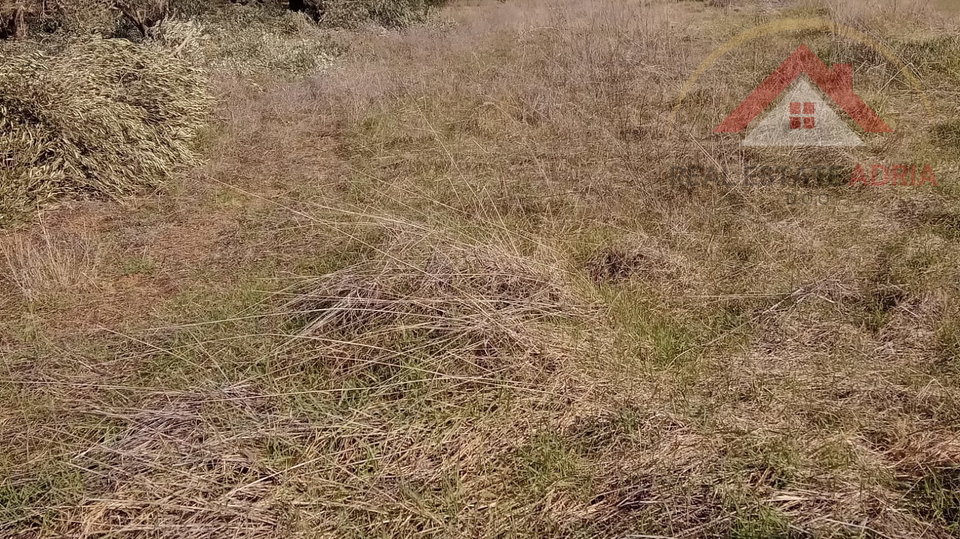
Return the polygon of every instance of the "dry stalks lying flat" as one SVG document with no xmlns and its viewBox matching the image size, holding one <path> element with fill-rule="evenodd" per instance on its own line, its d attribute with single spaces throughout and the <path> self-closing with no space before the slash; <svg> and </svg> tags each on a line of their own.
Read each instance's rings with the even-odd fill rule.
<svg viewBox="0 0 960 539">
<path fill-rule="evenodd" d="M 338 335 L 360 346 L 382 347 L 387 341 L 407 340 L 415 346 L 424 345 L 452 358 L 489 356 L 496 362 L 508 355 L 523 354 L 535 361 L 543 352 L 537 349 L 550 341 L 531 328 L 550 325 L 551 321 L 577 316 L 579 308 L 570 298 L 555 270 L 532 259 L 524 259 L 500 244 L 484 248 L 406 233 L 379 256 L 320 278 L 308 284 L 309 290 L 287 306 L 307 319 L 303 334 Z"/>
</svg>

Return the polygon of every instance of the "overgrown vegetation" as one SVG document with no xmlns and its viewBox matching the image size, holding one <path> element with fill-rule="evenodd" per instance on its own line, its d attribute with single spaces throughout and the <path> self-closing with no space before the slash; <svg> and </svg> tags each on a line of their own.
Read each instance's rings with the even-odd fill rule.
<svg viewBox="0 0 960 539">
<path fill-rule="evenodd" d="M 450 4 L 433 20 L 398 31 L 364 27 L 336 33 L 342 56 L 314 61 L 330 34 L 307 13 L 292 13 L 283 6 L 230 5 L 166 21 L 143 44 L 206 70 L 218 99 L 199 162 L 154 194 L 42 212 L 38 223 L 0 236 L 0 536 L 263 538 L 310 537 L 889 537 L 948 539 L 957 535 L 960 443 L 960 191 L 956 187 L 958 16 L 928 0 L 753 2 L 488 0 Z M 743 148 L 739 136 L 712 134 L 713 128 L 802 42 L 828 63 L 851 62 L 855 89 L 896 131 L 864 137 L 863 147 L 809 151 Z M 933 106 L 932 119 L 902 70 L 868 47 L 825 32 L 786 32 L 743 43 L 703 73 L 667 131 L 677 94 L 703 59 L 739 32 L 777 19 L 832 18 L 877 37 L 908 62 Z M 936 169 L 937 186 L 759 185 L 742 181 L 753 164 L 832 166 L 850 175 L 857 164 L 928 163 Z M 728 182 L 685 187 L 670 181 L 670 167 L 692 164 L 727 176 Z M 829 195 L 826 203 L 801 203 L 802 194 Z"/>
<path fill-rule="evenodd" d="M 294 79 L 317 73 L 329 67 L 344 48 L 330 36 L 330 32 L 318 26 L 304 14 L 283 10 L 272 10 L 238 5 L 207 12 L 191 18 L 174 18 L 166 21 L 156 38 L 157 42 L 168 49 L 177 51 L 178 56 L 204 69 L 211 75 L 260 79 Z"/>
<path fill-rule="evenodd" d="M 321 26 L 355 26 L 370 21 L 396 28 L 423 19 L 435 0 L 349 0 L 322 2 L 204 2 L 190 0 L 2 0 L 0 8 L 0 53 L 4 64 L 0 69 L 4 162 L 0 222 L 8 222 L 24 210 L 66 194 L 120 196 L 163 181 L 176 168 L 193 162 L 192 139 L 205 120 L 208 79 L 223 76 L 296 78 L 326 68 L 341 49 Z"/>
<path fill-rule="evenodd" d="M 353 27 L 368 21 L 391 27 L 401 27 L 413 23 L 423 21 L 431 9 L 443 3 L 446 0 L 327 0 L 322 2 L 323 6 L 322 10 L 318 10 L 318 19 L 323 25 Z"/>
<path fill-rule="evenodd" d="M 24 39 L 35 34 L 60 34 L 64 35 L 97 34 L 109 37 L 121 35 L 135 39 L 149 39 L 162 31 L 163 23 L 171 19 L 191 19 L 200 15 L 220 12 L 239 2 L 235 0 L 136 0 L 1 0 L 0 5 L 0 39 L 9 38 Z M 352 27 L 369 21 L 382 25 L 398 27 L 423 20 L 431 8 L 438 6 L 442 0 L 244 0 L 240 4 L 272 12 L 291 11 L 303 13 L 323 25 Z"/>
<path fill-rule="evenodd" d="M 114 197 L 160 182 L 178 167 L 191 163 L 195 154 L 192 142 L 196 130 L 204 124 L 210 100 L 202 74 L 190 66 L 158 49 L 137 46 L 124 40 L 94 40 L 73 42 L 54 54 L 37 51 L 21 54 L 3 54 L 0 66 L 0 151 L 4 165 L 0 172 L 0 220 L 64 194 L 97 194 Z"/>
</svg>

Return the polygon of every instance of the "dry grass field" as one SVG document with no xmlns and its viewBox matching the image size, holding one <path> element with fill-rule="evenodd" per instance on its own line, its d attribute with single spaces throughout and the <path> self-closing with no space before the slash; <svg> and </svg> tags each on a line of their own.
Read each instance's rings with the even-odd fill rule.
<svg viewBox="0 0 960 539">
<path fill-rule="evenodd" d="M 0 536 L 14 538 L 562 537 L 581 538 L 941 538 L 960 537 L 960 12 L 954 0 L 456 0 L 407 28 L 319 29 L 300 16 L 234 41 L 260 19 L 170 23 L 163 46 L 207 75 L 208 116 L 183 167 L 162 167 L 166 180 L 118 186 L 103 182 L 8 220 L 0 238 Z M 713 135 L 712 129 L 802 42 L 827 63 L 852 63 L 855 91 L 895 129 L 858 147 L 799 150 L 742 147 L 739 134 Z M 937 186 L 750 185 L 744 172 L 756 164 L 830 165 L 851 176 L 856 165 L 932 164 Z M 826 19 L 861 31 L 892 49 L 905 68 L 855 40 L 812 29 L 772 34 L 742 44 L 704 71 L 669 123 L 684 84 L 710 52 L 744 31 L 776 20 Z M 669 181 L 672 167 L 692 164 L 723 172 L 728 182 L 694 187 Z M 107 131 L 123 160 L 126 131 Z M 90 105 L 49 90 L 84 116 Z M 802 194 L 825 195 L 825 204 L 797 203 Z"/>
</svg>

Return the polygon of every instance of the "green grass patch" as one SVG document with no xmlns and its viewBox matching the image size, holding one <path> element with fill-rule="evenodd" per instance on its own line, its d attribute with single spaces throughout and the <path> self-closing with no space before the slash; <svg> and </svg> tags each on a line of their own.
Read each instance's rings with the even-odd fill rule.
<svg viewBox="0 0 960 539">
<path fill-rule="evenodd" d="M 954 467 L 930 469 L 918 482 L 911 487 L 907 495 L 914 512 L 924 518 L 938 522 L 953 534 L 960 534 L 960 468 Z"/>
</svg>

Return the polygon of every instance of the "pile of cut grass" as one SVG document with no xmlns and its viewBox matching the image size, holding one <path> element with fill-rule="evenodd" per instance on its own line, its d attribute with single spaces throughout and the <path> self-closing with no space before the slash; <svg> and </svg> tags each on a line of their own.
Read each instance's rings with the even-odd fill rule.
<svg viewBox="0 0 960 539">
<path fill-rule="evenodd" d="M 67 194 L 115 197 L 143 187 L 156 185 L 180 166 L 195 159 L 192 142 L 198 129 L 203 125 L 210 102 L 202 73 L 160 50 L 120 40 L 96 39 L 71 42 L 58 52 L 0 50 L 0 167 L 0 223 L 42 203 Z"/>
<path fill-rule="evenodd" d="M 470 376 L 485 376 L 505 366 L 504 358 L 534 359 L 541 365 L 558 351 L 545 344 L 557 340 L 550 330 L 551 326 L 584 314 L 573 294 L 563 284 L 562 273 L 556 266 L 531 259 L 500 245 L 473 245 L 471 241 L 404 231 L 380 256 L 309 281 L 304 286 L 306 290 L 286 306 L 305 321 L 302 334 L 331 336 L 338 347 L 348 343 L 349 350 L 338 349 L 332 357 L 368 356 L 373 351 L 385 352 L 390 358 L 413 353 L 431 363 L 466 357 L 473 358 L 465 364 L 479 368 Z M 492 357 L 497 363 L 487 371 L 482 366 Z M 447 370 L 433 363 L 431 370 Z"/>
</svg>

